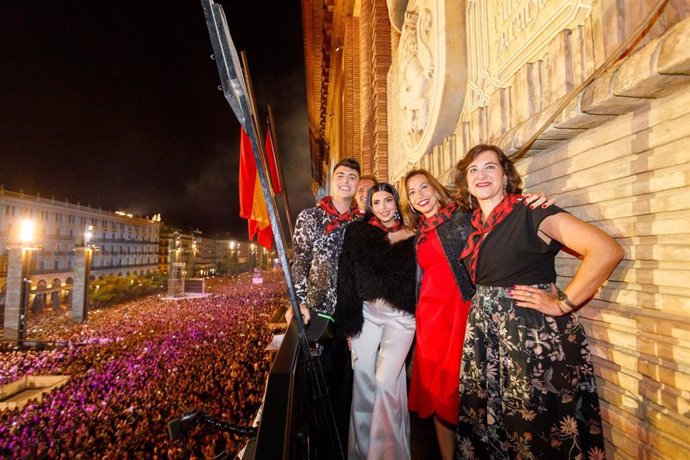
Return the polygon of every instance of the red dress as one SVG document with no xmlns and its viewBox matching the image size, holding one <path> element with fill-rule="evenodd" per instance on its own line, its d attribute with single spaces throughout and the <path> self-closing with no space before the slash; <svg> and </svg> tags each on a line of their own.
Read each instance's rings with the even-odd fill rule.
<svg viewBox="0 0 690 460">
<path fill-rule="evenodd" d="M 458 383 L 463 342 L 470 302 L 464 301 L 435 229 L 419 245 L 417 254 L 418 262 L 423 271 L 421 287 L 416 312 L 416 338 L 409 398 L 409 408 L 423 418 L 433 415 L 452 425 L 457 424 L 459 394 Z"/>
</svg>

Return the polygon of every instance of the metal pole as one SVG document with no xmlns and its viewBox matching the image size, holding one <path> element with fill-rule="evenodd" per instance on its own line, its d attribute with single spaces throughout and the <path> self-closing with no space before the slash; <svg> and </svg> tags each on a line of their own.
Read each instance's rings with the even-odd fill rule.
<svg viewBox="0 0 690 460">
<path fill-rule="evenodd" d="M 276 245 L 276 249 L 282 266 L 289 298 L 292 306 L 302 352 L 310 372 L 310 376 L 316 379 L 319 387 L 321 383 L 325 383 L 319 360 L 311 356 L 304 323 L 302 319 L 290 271 L 283 231 L 277 215 L 274 195 L 267 177 L 263 160 L 265 156 L 259 135 L 259 128 L 256 120 L 252 93 L 246 89 L 248 85 L 242 76 L 242 72 L 234 45 L 230 36 L 222 6 L 216 4 L 211 0 L 201 0 L 224 94 L 235 115 L 250 139 L 259 177 L 267 207 L 268 214 Z M 332 449 L 331 456 L 335 458 L 344 458 L 342 446 L 335 424 L 332 407 L 327 396 L 327 389 L 324 384 L 324 392 L 318 396 L 326 423 Z"/>
<path fill-rule="evenodd" d="M 82 323 L 85 323 L 87 320 L 89 306 L 88 308 L 90 274 L 92 262 L 93 249 L 90 245 L 85 248 L 85 270 L 83 308 L 83 312 Z"/>
<path fill-rule="evenodd" d="M 266 203 L 272 230 L 275 238 L 276 248 L 285 276 L 289 299 L 293 308 L 294 318 L 298 326 L 298 333 L 303 350 L 308 354 L 309 346 L 297 299 L 289 266 L 283 232 L 280 223 L 277 218 L 275 200 L 266 176 L 263 166 L 261 144 L 247 99 L 248 93 L 239 59 L 233 43 L 228 31 L 227 22 L 221 5 L 216 4 L 211 0 L 201 0 L 214 53 L 213 56 L 217 66 L 224 95 L 238 120 L 251 140 L 253 152 L 262 189 Z"/>
<path fill-rule="evenodd" d="M 288 198 L 287 184 L 284 178 L 284 172 L 280 164 L 280 157 L 277 146 L 278 146 L 277 134 L 275 127 L 274 119 L 271 105 L 268 105 L 268 131 L 271 132 L 272 148 L 274 154 L 276 165 L 282 185 L 282 192 L 288 226 L 289 234 L 293 236 L 294 232 Z"/>
</svg>

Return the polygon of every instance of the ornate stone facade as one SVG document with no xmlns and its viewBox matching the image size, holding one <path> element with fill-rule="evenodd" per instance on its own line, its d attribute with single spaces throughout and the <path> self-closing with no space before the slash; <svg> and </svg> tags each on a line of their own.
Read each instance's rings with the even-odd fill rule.
<svg viewBox="0 0 690 460">
<path fill-rule="evenodd" d="M 32 219 L 35 223 L 35 241 L 39 248 L 31 252 L 29 274 L 33 284 L 31 294 L 32 302 L 38 296 L 41 304 L 58 302 L 72 290 L 73 272 L 75 261 L 75 247 L 84 244 L 84 233 L 90 225 L 92 233 L 91 244 L 99 247 L 92 259 L 91 275 L 97 277 L 112 274 L 123 275 L 136 274 L 140 275 L 149 274 L 158 269 L 157 255 L 160 223 L 159 217 L 144 218 L 96 209 L 86 206 L 8 191 L 0 187 L 0 297 L 4 292 L 8 268 L 8 248 L 18 244 L 18 233 L 22 219 Z"/>
<path fill-rule="evenodd" d="M 360 147 L 365 165 L 380 163 L 387 148 L 387 173 L 378 176 L 395 183 L 412 167 L 424 167 L 449 184 L 453 166 L 470 147 L 482 142 L 496 143 L 513 155 L 528 189 L 548 191 L 566 210 L 615 236 L 627 254 L 604 287 L 579 313 L 591 337 L 600 392 L 608 458 L 683 458 L 690 448 L 690 193 L 690 1 L 542 0 L 469 0 L 450 2 L 424 0 L 364 0 L 354 3 L 350 15 L 358 18 L 360 28 L 358 45 L 360 90 L 353 95 L 333 87 L 339 101 L 357 97 L 360 102 Z M 460 59 L 466 72 L 453 93 L 438 99 L 442 78 L 450 78 L 441 59 Z M 577 261 L 564 253 L 558 262 L 559 285 L 564 286 L 574 274 Z M 389 66 L 382 81 L 381 50 L 370 37 L 390 36 Z M 461 13 L 440 28 L 439 18 L 449 19 L 449 3 Z M 387 30 L 374 5 L 388 6 Z M 379 109 L 385 100 L 387 125 L 383 128 Z M 389 135 L 384 143 L 379 136 L 384 128 Z M 331 71 L 338 60 L 325 64 Z"/>
<path fill-rule="evenodd" d="M 404 174 L 408 165 L 417 161 L 432 148 L 453 132 L 458 121 L 467 83 L 464 17 L 461 1 L 414 0 L 406 3 L 403 25 L 397 49 L 396 61 L 389 71 L 388 79 L 390 106 L 389 112 L 390 128 L 389 142 L 392 147 L 389 153 L 389 170 L 392 177 Z"/>
</svg>

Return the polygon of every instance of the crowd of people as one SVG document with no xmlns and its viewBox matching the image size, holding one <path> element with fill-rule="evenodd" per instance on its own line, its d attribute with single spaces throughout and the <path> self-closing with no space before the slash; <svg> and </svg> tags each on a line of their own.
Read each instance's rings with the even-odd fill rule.
<svg viewBox="0 0 690 460">
<path fill-rule="evenodd" d="M 229 280 L 215 280 L 209 283 L 209 297 L 170 301 L 153 296 L 110 308 L 92 311 L 86 324 L 71 324 L 67 315 L 46 317 L 30 324 L 28 338 L 52 344 L 47 350 L 4 350 L 0 355 L 0 379 L 4 385 L 25 375 L 69 375 L 68 383 L 43 396 L 42 401 L 32 400 L 20 410 L 10 409 L 0 412 L 0 458 L 94 458 L 113 459 L 136 458 L 186 458 L 186 448 L 209 458 L 223 451 L 235 453 L 244 445 L 244 439 L 233 434 L 196 426 L 185 442 L 169 440 L 167 422 L 198 409 L 216 419 L 242 426 L 250 426 L 260 405 L 272 357 L 265 349 L 272 339 L 268 324 L 285 303 L 285 287 L 280 273 L 268 276 L 262 285 L 253 285 L 247 275 Z"/>
</svg>

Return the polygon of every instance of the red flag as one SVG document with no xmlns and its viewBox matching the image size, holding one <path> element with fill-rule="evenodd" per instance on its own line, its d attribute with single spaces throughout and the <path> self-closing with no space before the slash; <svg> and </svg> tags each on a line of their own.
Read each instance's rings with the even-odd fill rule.
<svg viewBox="0 0 690 460">
<path fill-rule="evenodd" d="M 243 129 L 241 129 L 240 152 L 239 190 L 240 200 L 240 217 L 248 220 L 248 225 L 249 239 L 252 240 L 257 236 L 257 243 L 271 250 L 273 239 L 267 209 L 254 157 L 250 139 Z"/>
<path fill-rule="evenodd" d="M 272 187 L 275 194 L 279 194 L 282 190 L 282 185 L 279 176 L 277 167 L 277 163 L 270 128 L 268 128 L 266 135 L 265 148 L 268 166 L 270 173 Z"/>
</svg>

